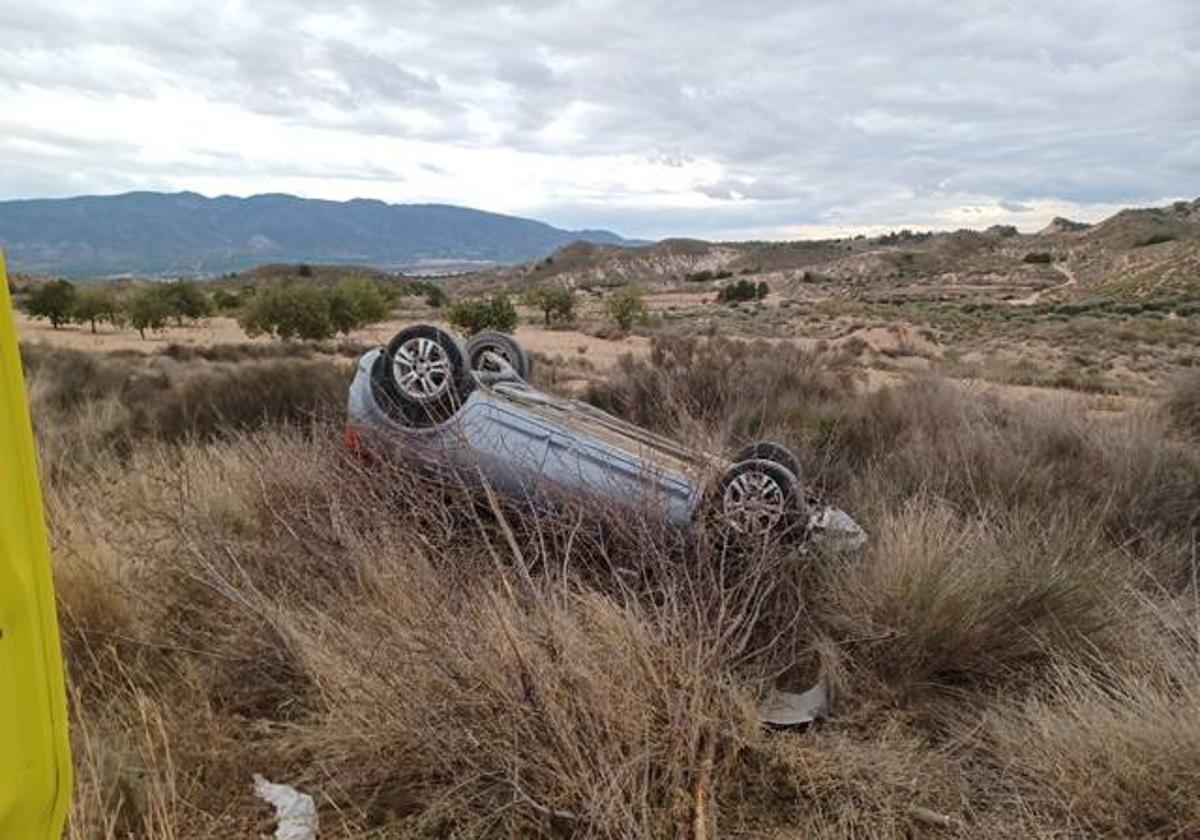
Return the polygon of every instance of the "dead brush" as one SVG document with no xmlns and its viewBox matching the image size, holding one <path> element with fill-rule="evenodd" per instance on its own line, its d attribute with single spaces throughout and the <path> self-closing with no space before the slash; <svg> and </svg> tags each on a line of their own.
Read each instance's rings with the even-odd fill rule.
<svg viewBox="0 0 1200 840">
<path fill-rule="evenodd" d="M 156 644 L 191 653 L 176 665 L 117 647 L 121 660 L 151 669 L 133 682 L 163 702 L 185 687 L 200 694 L 217 721 L 244 719 L 291 723 L 287 736 L 247 752 L 278 767 L 305 766 L 301 755 L 321 756 L 300 778 L 325 790 L 350 826 L 526 836 L 569 829 L 583 835 L 656 835 L 718 824 L 719 806 L 743 745 L 759 737 L 752 711 L 763 682 L 803 647 L 801 584 L 797 565 L 770 551 L 732 563 L 717 542 L 702 540 L 664 552 L 659 533 L 625 519 L 601 534 L 562 527 L 584 521 L 578 508 L 532 515 L 492 505 L 453 483 L 437 485 L 397 460 L 365 467 L 338 451 L 335 430 L 242 440 L 224 449 L 220 461 L 191 466 L 177 500 L 156 511 L 171 520 L 179 542 L 160 558 L 156 596 L 169 604 L 156 629 Z M 178 785 L 193 789 L 197 767 L 196 748 L 174 743 L 175 754 L 188 760 Z M 223 497 L 233 488 L 251 515 L 232 530 Z M 142 466 L 156 472 L 173 467 L 147 460 Z M 630 544 L 640 545 L 641 556 L 630 564 Z M 213 803 L 220 787 L 198 798 Z"/>
<path fill-rule="evenodd" d="M 1198 621 L 1194 602 L 1175 610 L 1171 605 L 1148 605 L 1140 632 L 1148 634 L 1138 656 L 1127 658 L 1057 658 L 1046 688 L 1030 698 L 1012 700 L 993 709 L 964 737 L 980 754 L 994 757 L 999 795 L 1023 804 L 1013 829 L 1032 831 L 1034 825 L 1055 824 L 1080 835 L 1162 838 L 1192 836 L 1200 824 L 1200 806 L 1194 793 L 1200 781 L 1200 661 L 1197 657 Z M 1166 615 L 1175 611 L 1187 616 L 1181 623 Z"/>
<path fill-rule="evenodd" d="M 1092 521 L 1058 518 L 1048 521 L 998 511 L 986 520 L 965 520 L 931 498 L 915 498 L 877 523 L 868 560 L 832 584 L 831 600 L 824 604 L 828 630 L 845 638 L 854 635 L 888 642 L 860 649 L 852 664 L 863 682 L 854 693 L 861 697 L 873 695 L 910 705 L 924 693 L 1000 684 L 1027 684 L 1057 656 L 1073 652 L 1121 651 L 1122 611 L 1129 593 L 1113 583 L 1125 579 L 1124 558 L 1103 544 Z"/>
<path fill-rule="evenodd" d="M 796 443 L 813 481 L 838 498 L 853 499 L 858 512 L 869 506 L 894 508 L 898 501 L 915 496 L 931 496 L 964 513 L 987 518 L 995 511 L 1017 511 L 1035 519 L 1068 511 L 1097 523 L 1117 545 L 1143 541 L 1147 546 L 1170 536 L 1194 541 L 1200 526 L 1200 450 L 1173 437 L 1160 414 L 1132 411 L 1120 419 L 1092 419 L 1066 414 L 1064 406 L 1012 406 L 991 397 L 973 395 L 943 380 L 920 379 L 906 385 L 831 404 L 824 408 L 814 437 L 811 426 L 784 430 L 783 441 Z"/>
<path fill-rule="evenodd" d="M 665 549 L 661 526 L 624 518 L 569 505 L 531 513 L 501 505 L 456 484 L 417 480 L 404 460 L 386 460 L 365 470 L 343 460 L 315 504 L 288 491 L 281 497 L 307 524 L 297 535 L 325 520 L 326 511 L 376 511 L 369 523 L 337 518 L 336 526 L 356 557 L 357 586 L 315 611 L 284 616 L 287 637 L 299 640 L 330 720 L 301 747 L 323 757 L 322 787 L 337 783 L 349 794 L 342 807 L 357 807 L 360 824 L 477 836 L 550 834 L 563 829 L 584 836 L 658 836 L 716 823 L 715 804 L 745 742 L 758 737 L 752 713 L 761 682 L 785 651 L 794 651 L 801 598 L 773 552 L 751 556 L 735 567 L 722 547 L 704 541 Z"/>
<path fill-rule="evenodd" d="M 587 400 L 644 426 L 690 437 L 717 438 L 739 442 L 766 435 L 783 427 L 802 425 L 821 404 L 851 390 L 851 374 L 831 358 L 807 352 L 787 343 L 747 342 L 715 337 L 654 336 L 648 361 L 625 357 L 608 383 L 590 385 Z"/>
<path fill-rule="evenodd" d="M 805 467 L 865 524 L 873 543 L 856 563 L 779 548 L 735 554 L 713 533 L 672 537 L 648 510 L 642 518 L 568 499 L 532 513 L 398 459 L 357 460 L 343 451 L 336 426 L 290 421 L 207 438 L 140 436 L 130 451 L 52 473 L 47 491 L 70 676 L 78 782 L 72 837 L 230 837 L 270 833 L 268 810 L 249 793 L 256 770 L 317 796 L 324 837 L 455 836 L 805 836 L 840 837 L 1121 835 L 1179 837 L 1195 832 L 1195 623 L 1194 446 L 1159 433 L 1158 418 L 1101 425 L 1000 404 L 929 381 L 874 397 L 823 392 L 779 371 L 751 402 L 706 404 L 708 371 L 684 377 L 700 385 L 646 415 L 671 424 L 697 406 L 714 440 L 732 429 L 774 424 L 806 454 Z M 833 682 L 835 719 L 804 733 L 764 733 L 754 709 L 766 687 L 804 688 L 819 665 Z M 73 418 L 42 401 L 43 419 Z M 73 434 L 40 421 L 39 434 Z"/>
<path fill-rule="evenodd" d="M 343 364 L 326 358 L 299 359 L 255 352 L 240 357 L 230 346 L 228 358 L 249 361 L 209 363 L 201 350 L 184 366 L 168 354 L 161 357 L 116 353 L 101 355 L 30 344 L 22 348 L 43 466 L 52 473 L 87 468 L 110 453 L 127 459 L 142 440 L 156 438 L 176 441 L 189 438 L 208 439 L 262 426 L 305 423 L 318 416 L 329 416 L 343 407 L 346 371 Z"/>
<path fill-rule="evenodd" d="M 402 577 L 417 589 L 385 590 L 353 608 L 313 622 L 313 671 L 330 705 L 329 724 L 304 745 L 323 757 L 324 785 L 342 785 L 368 824 L 425 833 L 450 831 L 471 836 L 548 836 L 562 831 L 583 836 L 639 836 L 683 833 L 696 821 L 712 823 L 711 801 L 735 766 L 740 743 L 755 735 L 750 708 L 719 663 L 693 635 L 681 639 L 658 619 L 576 587 L 524 602 L 493 586 L 470 592 L 448 591 L 444 576 L 421 577 L 407 569 Z"/>
<path fill-rule="evenodd" d="M 1200 443 L 1200 371 L 1193 371 L 1178 379 L 1164 402 L 1165 412 L 1170 421 L 1186 436 L 1196 443 Z"/>
<path fill-rule="evenodd" d="M 930 836 L 984 836 L 969 819 L 969 804 L 976 793 L 959 760 L 948 750 L 931 749 L 927 735 L 912 726 L 899 714 L 865 723 L 859 721 L 807 731 L 802 738 L 782 737 L 766 739 L 743 756 L 744 774 L 734 794 L 741 803 L 731 833 L 755 837 L 884 838 L 891 840 Z"/>
<path fill-rule="evenodd" d="M 205 439 L 269 425 L 304 423 L 323 415 L 328 416 L 341 409 L 344 398 L 345 368 L 328 361 L 285 360 L 265 363 L 242 363 L 231 369 L 221 369 L 184 378 L 154 404 L 148 406 L 142 421 L 151 433 L 169 441 L 192 436 Z"/>
</svg>

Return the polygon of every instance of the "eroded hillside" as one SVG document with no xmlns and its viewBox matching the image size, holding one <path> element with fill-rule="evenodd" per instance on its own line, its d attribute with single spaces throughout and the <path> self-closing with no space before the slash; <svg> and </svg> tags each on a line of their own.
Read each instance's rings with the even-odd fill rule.
<svg viewBox="0 0 1200 840">
<path fill-rule="evenodd" d="M 872 238 L 779 242 L 710 242 L 674 239 L 635 248 L 577 242 L 536 263 L 464 276 L 451 281 L 451 287 L 464 291 L 517 290 L 532 284 L 557 283 L 580 289 L 637 284 L 652 290 L 710 289 L 735 278 L 751 277 L 790 297 L 808 298 L 818 294 L 857 297 L 900 293 L 925 294 L 936 290 L 952 296 L 983 295 L 1000 300 L 1018 300 L 1054 289 L 1053 299 L 1071 299 L 1092 294 L 1139 298 L 1200 296 L 1200 203 L 1199 199 L 1159 208 L 1127 209 L 1093 226 L 1058 218 L 1037 233 L 1023 234 L 1007 226 L 939 233 L 900 232 Z"/>
</svg>

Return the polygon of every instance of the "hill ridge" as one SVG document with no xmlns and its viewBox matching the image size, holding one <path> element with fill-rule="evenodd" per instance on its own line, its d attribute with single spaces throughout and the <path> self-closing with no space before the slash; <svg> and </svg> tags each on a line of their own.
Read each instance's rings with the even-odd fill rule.
<svg viewBox="0 0 1200 840">
<path fill-rule="evenodd" d="M 263 262 L 304 262 L 405 267 L 427 260 L 454 260 L 470 263 L 512 264 L 539 259 L 577 240 L 618 245 L 635 243 L 607 230 L 566 230 L 533 219 L 441 203 L 394 204 L 366 197 L 344 201 L 305 198 L 285 193 L 209 197 L 192 191 L 162 192 L 140 190 L 117 194 L 43 199 L 23 199 L 0 202 L 0 246 L 6 249 L 13 270 L 74 276 L 131 274 L 212 274 L 248 268 Z"/>
<path fill-rule="evenodd" d="M 574 243 L 533 264 L 493 269 L 456 282 L 454 287 L 472 291 L 521 288 L 546 282 L 578 288 L 602 288 L 630 283 L 653 289 L 685 288 L 703 292 L 734 278 L 751 277 L 772 289 L 803 297 L 814 287 L 847 295 L 888 295 L 903 287 L 933 286 L 959 288 L 1012 286 L 1014 297 L 1024 297 L 1029 289 L 1061 287 L 1063 268 L 1079 278 L 1072 291 L 1114 290 L 1130 297 L 1200 295 L 1200 200 L 1174 202 L 1163 208 L 1126 208 L 1093 225 L 1057 217 L 1036 233 L 1022 233 L 1010 226 L 994 225 L 982 231 L 965 229 L 936 232 L 899 231 L 879 236 L 820 240 L 715 242 L 677 237 L 638 247 Z"/>
</svg>

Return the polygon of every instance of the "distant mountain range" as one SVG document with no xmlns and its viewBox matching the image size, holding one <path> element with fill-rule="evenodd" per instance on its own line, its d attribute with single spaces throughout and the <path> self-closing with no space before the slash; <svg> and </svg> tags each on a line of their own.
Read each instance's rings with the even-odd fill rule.
<svg viewBox="0 0 1200 840">
<path fill-rule="evenodd" d="M 280 194 L 210 198 L 194 193 L 133 192 L 119 195 L 0 202 L 0 246 L 6 250 L 11 271 L 81 277 L 132 274 L 216 274 L 270 262 L 357 264 L 399 268 L 450 263 L 511 264 L 536 260 L 576 241 L 601 244 L 636 244 L 606 230 L 567 231 L 534 220 L 449 205 L 427 204 L 390 204 L 366 198 L 343 202 L 309 199 Z"/>
</svg>

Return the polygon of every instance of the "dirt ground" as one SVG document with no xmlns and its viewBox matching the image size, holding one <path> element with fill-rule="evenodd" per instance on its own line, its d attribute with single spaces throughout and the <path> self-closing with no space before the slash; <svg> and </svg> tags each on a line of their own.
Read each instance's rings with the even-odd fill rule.
<svg viewBox="0 0 1200 840">
<path fill-rule="evenodd" d="M 21 340 L 27 342 L 42 342 L 55 346 L 98 352 L 124 351 L 159 352 L 169 345 L 207 346 L 235 343 L 269 343 L 273 340 L 268 337 L 248 338 L 233 318 L 214 317 L 197 324 L 188 324 L 182 327 L 170 326 L 159 332 L 148 332 L 144 340 L 132 329 L 117 329 L 104 325 L 98 325 L 96 333 L 92 333 L 89 327 L 71 324 L 55 329 L 46 321 L 32 319 L 18 311 L 16 318 Z"/>
<path fill-rule="evenodd" d="M 172 344 L 197 347 L 239 343 L 270 344 L 272 337 L 248 338 L 233 318 L 214 317 L 197 324 L 170 327 L 141 339 L 135 331 L 100 327 L 94 335 L 87 326 L 67 325 L 55 330 L 46 322 L 33 320 L 20 313 L 16 316 L 22 340 L 94 352 L 131 351 L 156 354 Z M 612 368 L 625 353 L 640 356 L 649 353 L 650 340 L 643 336 L 633 335 L 618 339 L 599 338 L 577 330 L 550 330 L 526 324 L 518 327 L 515 336 L 529 351 L 563 361 L 578 360 L 586 363 L 588 369 L 599 375 Z M 1090 415 L 1122 413 L 1144 401 L 1134 397 L 1087 393 L 1064 389 L 1000 383 L 974 378 L 953 380 L 964 389 L 996 395 L 1002 399 L 1062 407 L 1064 411 L 1082 411 Z M 873 351 L 897 352 L 903 348 L 917 354 L 903 359 L 923 363 L 939 354 L 939 348 L 911 328 L 882 329 L 872 328 L 852 332 L 832 344 L 840 346 L 855 338 Z M 900 383 L 925 371 L 927 364 L 906 365 L 904 370 L 881 370 L 864 363 L 860 380 L 862 388 L 870 392 Z M 365 344 L 384 344 L 400 328 L 422 318 L 418 314 L 409 313 L 351 333 L 348 340 Z M 789 340 L 809 349 L 817 344 L 817 339 L 800 337 Z"/>
<path fill-rule="evenodd" d="M 17 313 L 18 328 L 23 341 L 97 352 L 128 351 L 156 353 L 171 345 L 203 347 L 224 344 L 269 344 L 275 340 L 264 335 L 253 338 L 246 335 L 234 319 L 226 317 L 212 317 L 201 323 L 168 327 L 160 332 L 148 333 L 143 340 L 136 331 L 100 326 L 94 335 L 88 327 L 71 324 L 53 330 L 48 322 L 30 319 L 22 313 Z M 550 356 L 582 356 L 598 369 L 610 368 L 622 354 L 632 353 L 638 356 L 649 351 L 649 340 L 641 336 L 630 336 L 620 339 L 601 339 L 576 330 L 550 330 L 524 325 L 516 329 L 516 338 L 531 351 Z M 347 340 L 368 344 L 383 344 L 402 327 L 420 319 L 407 315 L 376 324 L 351 333 Z"/>
</svg>

